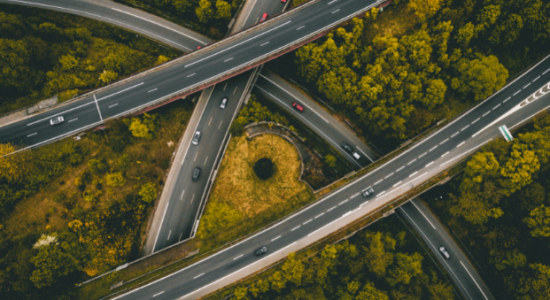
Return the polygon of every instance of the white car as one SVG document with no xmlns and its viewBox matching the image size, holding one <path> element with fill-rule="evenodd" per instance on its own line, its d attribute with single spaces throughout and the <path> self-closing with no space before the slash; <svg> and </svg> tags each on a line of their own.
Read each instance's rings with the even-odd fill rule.
<svg viewBox="0 0 550 300">
<path fill-rule="evenodd" d="M 450 255 L 445 248 L 446 247 L 441 246 L 440 248 L 439 246 L 439 250 L 441 253 L 447 260 L 450 259 Z"/>
<path fill-rule="evenodd" d="M 201 133 L 200 131 L 196 131 L 196 132 L 193 137 L 192 142 L 193 145 L 198 145 L 199 142 L 201 137 Z"/>
<path fill-rule="evenodd" d="M 64 122 L 64 120 L 63 116 L 59 116 L 55 117 L 51 119 L 50 120 L 50 124 L 52 125 L 56 125 Z"/>
<path fill-rule="evenodd" d="M 228 98 L 224 97 L 221 102 L 220 107 L 221 109 L 225 109 L 226 107 L 226 103 L 227 105 Z"/>
</svg>

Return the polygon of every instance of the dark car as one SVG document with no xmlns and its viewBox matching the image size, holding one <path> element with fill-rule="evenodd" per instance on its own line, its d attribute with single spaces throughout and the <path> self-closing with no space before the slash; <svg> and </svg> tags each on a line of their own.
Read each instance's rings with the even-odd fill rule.
<svg viewBox="0 0 550 300">
<path fill-rule="evenodd" d="M 341 145 L 342 148 L 347 152 L 351 154 L 354 153 L 354 152 L 350 145 L 345 142 L 342 142 Z"/>
<path fill-rule="evenodd" d="M 296 102 L 295 101 L 292 105 L 295 109 L 301 112 L 305 111 L 304 110 L 304 108 Z"/>
<path fill-rule="evenodd" d="M 374 189 L 371 187 L 370 187 L 366 188 L 366 189 L 362 191 L 363 196 L 366 197 L 372 196 L 374 193 Z"/>
<path fill-rule="evenodd" d="M 260 256 L 266 253 L 267 253 L 268 249 L 266 246 L 263 246 L 255 250 L 255 254 L 256 256 Z"/>
<path fill-rule="evenodd" d="M 198 181 L 201 171 L 202 170 L 198 167 L 196 167 L 193 172 L 192 176 L 192 180 L 194 181 Z"/>
<path fill-rule="evenodd" d="M 265 21 L 268 17 L 268 14 L 266 13 L 264 13 L 260 19 L 259 23 L 260 22 L 261 22 Z"/>
</svg>

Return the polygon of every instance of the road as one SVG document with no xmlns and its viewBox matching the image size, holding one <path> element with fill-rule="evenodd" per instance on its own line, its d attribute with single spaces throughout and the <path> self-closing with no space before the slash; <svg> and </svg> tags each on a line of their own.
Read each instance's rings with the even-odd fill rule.
<svg viewBox="0 0 550 300">
<path fill-rule="evenodd" d="M 188 267 L 112 299 L 120 299 L 195 299 L 252 274 L 294 252 L 311 244 L 323 237 L 392 202 L 402 194 L 419 185 L 471 154 L 492 139 L 501 138 L 497 126 L 506 125 L 512 129 L 541 111 L 550 107 L 550 60 L 547 56 L 542 61 L 492 96 L 478 104 L 437 131 L 414 144 L 404 152 L 368 173 L 327 195 L 320 200 L 254 235 Z M 269 247 L 269 253 L 262 257 L 253 256 L 253 251 L 263 245 Z M 360 192 L 369 186 L 375 188 L 375 195 L 366 200 Z M 532 99 L 528 104 L 521 106 L 527 99 Z M 466 299 L 476 299 L 471 296 Z"/>
<path fill-rule="evenodd" d="M 0 143 L 10 142 L 24 148 L 36 147 L 99 125 L 107 119 L 123 116 L 158 104 L 177 95 L 185 95 L 202 89 L 236 75 L 273 58 L 322 34 L 327 30 L 372 7 L 375 1 L 353 0 L 342 0 L 334 1 L 320 0 L 293 10 L 218 42 L 163 65 L 108 86 L 83 95 L 76 100 L 39 115 L 35 115 L 3 127 L 0 136 Z M 62 114 L 68 122 L 55 126 L 49 126 L 48 119 Z"/>
</svg>

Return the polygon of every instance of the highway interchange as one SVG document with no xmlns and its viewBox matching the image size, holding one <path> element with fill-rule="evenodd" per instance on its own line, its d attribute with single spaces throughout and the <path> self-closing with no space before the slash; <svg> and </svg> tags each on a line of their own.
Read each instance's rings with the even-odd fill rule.
<svg viewBox="0 0 550 300">
<path fill-rule="evenodd" d="M 531 94 L 545 83 L 549 81 L 548 74 L 549 66 L 546 59 L 541 64 L 532 70 L 508 87 L 481 105 L 476 108 L 446 127 L 441 131 L 451 131 L 456 130 L 456 132 L 435 133 L 446 138 L 431 137 L 420 143 L 422 144 L 427 140 L 432 140 L 426 144 L 432 147 L 428 149 L 422 146 L 417 145 L 406 153 L 401 156 L 410 158 L 414 156 L 411 152 L 426 150 L 422 153 L 415 153 L 419 154 L 412 160 L 389 173 L 384 173 L 381 169 L 377 169 L 376 177 L 382 179 L 370 183 L 375 186 L 378 197 L 376 199 L 384 200 L 385 196 L 391 193 L 397 195 L 401 190 L 405 188 L 403 182 L 408 183 L 419 184 L 413 180 L 425 179 L 435 172 L 433 171 L 441 161 L 440 169 L 450 165 L 465 155 L 470 153 L 488 139 L 498 137 L 498 132 L 496 124 L 480 133 L 473 138 L 469 136 L 492 123 L 512 108 L 516 106 L 522 99 Z M 81 104 L 75 107 L 70 107 L 71 111 L 82 110 L 86 120 L 92 124 L 98 123 L 97 119 L 89 116 L 95 114 L 99 117 L 99 121 L 105 117 L 100 114 L 103 110 L 102 102 L 114 98 L 118 99 L 122 95 L 128 90 L 120 88 L 114 92 L 119 94 L 98 95 L 93 102 Z M 510 115 L 499 124 L 506 124 L 511 127 L 534 114 L 544 107 L 548 102 L 548 96 L 538 99 L 519 110 L 514 114 Z M 324 218 L 325 214 L 328 216 L 331 212 L 337 215 L 338 210 L 344 210 L 352 203 L 361 199 L 354 194 L 347 197 L 347 202 L 335 208 L 328 208 L 317 219 L 313 218 L 311 222 L 305 222 L 298 228 L 290 232 L 299 232 L 302 226 L 310 225 L 313 229 L 318 228 L 323 228 L 325 224 L 331 224 L 326 222 L 321 222 Z M 39 118 L 35 120 L 28 121 L 28 127 L 45 122 Z M 401 176 L 407 169 L 419 169 L 411 173 L 411 177 Z M 338 200 L 347 195 L 344 191 L 333 195 L 327 198 L 332 198 L 338 195 Z M 383 170 L 387 170 L 394 163 L 395 159 L 384 166 Z M 291 240 L 298 241 L 304 238 L 304 236 L 296 235 Z M 277 238 L 272 243 L 277 244 L 278 239 L 284 241 L 283 237 Z M 368 208 L 374 201 L 370 203 L 362 206 L 361 208 Z M 360 180 L 368 181 L 367 178 L 371 175 L 367 175 Z M 270 246 L 270 252 L 279 248 Z M 433 160 L 437 155 L 441 155 L 439 160 Z M 32 135 L 26 131 L 27 135 L 31 135 L 29 139 L 38 134 Z M 219 263 L 215 266 L 219 268 L 224 265 Z M 352 187 L 352 190 L 356 191 L 358 187 Z M 317 221 L 320 222 L 320 226 L 315 225 Z M 208 282 L 216 282 L 214 278 Z M 445 157 L 452 159 L 444 161 Z M 357 186 L 357 180 L 352 186 Z M 308 218 L 305 215 L 299 219 Z M 266 240 L 263 244 L 271 243 Z M 351 216 L 357 212 L 346 215 Z M 542 95 L 543 90 L 538 94 Z M 72 120 L 69 117 L 65 120 Z M 229 271 L 236 269 L 229 268 Z M 422 168 L 422 163 L 426 164 Z M 418 174 L 418 170 L 423 170 Z M 286 245 L 296 245 L 292 243 Z M 321 201 L 325 202 L 326 198 Z M 432 161 L 427 161 L 431 158 Z M 409 180 L 406 178 L 413 178 Z"/>
</svg>

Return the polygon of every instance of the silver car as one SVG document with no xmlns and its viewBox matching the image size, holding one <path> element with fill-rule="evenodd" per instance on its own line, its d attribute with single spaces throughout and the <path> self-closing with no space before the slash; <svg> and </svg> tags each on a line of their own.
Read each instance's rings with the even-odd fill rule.
<svg viewBox="0 0 550 300">
<path fill-rule="evenodd" d="M 59 116 L 55 117 L 51 119 L 50 120 L 50 124 L 52 125 L 56 125 L 64 122 L 64 120 L 63 116 Z"/>
<path fill-rule="evenodd" d="M 196 131 L 196 132 L 193 137 L 192 142 L 193 145 L 198 145 L 199 142 L 201 137 L 201 133 L 200 131 Z"/>
<path fill-rule="evenodd" d="M 450 255 L 445 248 L 446 247 L 441 246 L 440 248 L 439 246 L 439 250 L 441 253 L 447 260 L 450 259 Z"/>
<path fill-rule="evenodd" d="M 225 109 L 226 107 L 227 101 L 228 103 L 228 98 L 226 97 L 224 97 L 221 102 L 220 107 L 221 109 Z"/>
</svg>

